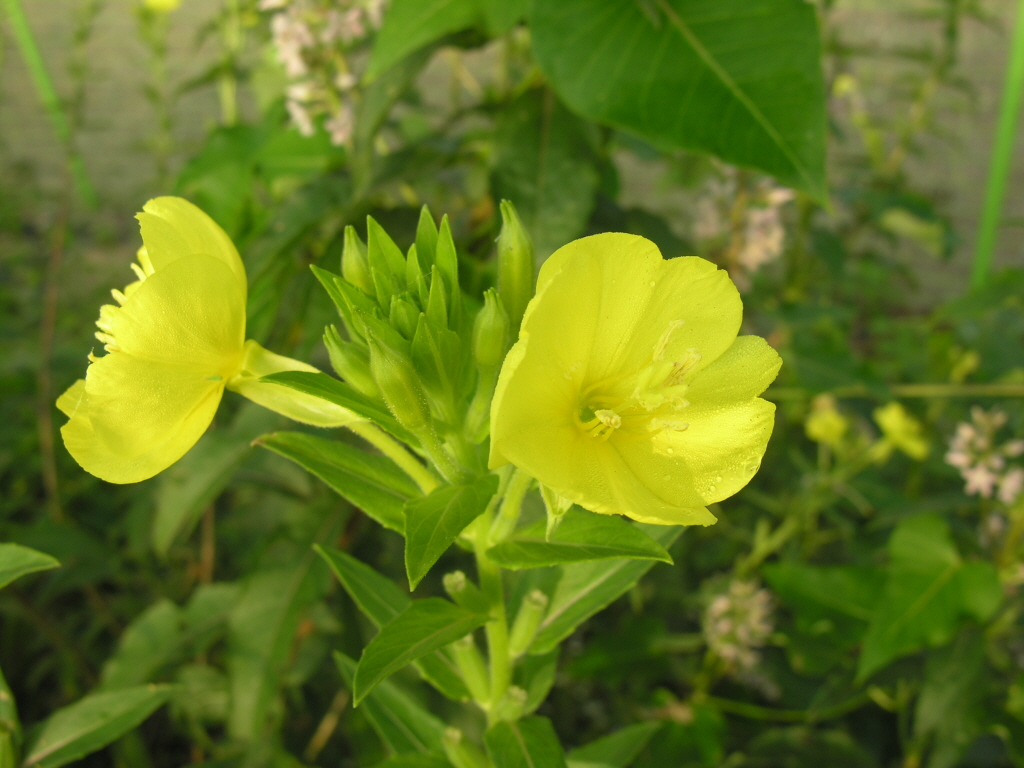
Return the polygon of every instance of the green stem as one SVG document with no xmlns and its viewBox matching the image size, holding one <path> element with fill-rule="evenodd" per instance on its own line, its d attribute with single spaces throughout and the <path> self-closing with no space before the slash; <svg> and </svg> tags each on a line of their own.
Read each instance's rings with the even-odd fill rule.
<svg viewBox="0 0 1024 768">
<path fill-rule="evenodd" d="M 499 513 L 490 528 L 488 536 L 488 544 L 492 546 L 504 540 L 514 530 L 520 516 L 523 499 L 533 480 L 530 475 L 517 468 L 509 481 Z"/>
<path fill-rule="evenodd" d="M 1018 3 L 1017 16 L 1005 80 L 986 190 L 971 276 L 971 287 L 976 289 L 984 286 L 988 279 L 993 251 L 997 240 L 998 228 L 1011 161 L 1017 122 L 1024 93 L 1024 0 Z"/>
<path fill-rule="evenodd" d="M 858 384 L 841 387 L 832 390 L 828 393 L 840 398 L 866 398 L 883 399 L 885 395 L 900 398 L 967 398 L 990 397 L 1024 397 L 1024 384 L 977 384 L 925 383 L 917 384 L 893 385 L 881 391 L 869 389 L 866 385 Z M 771 387 L 762 396 L 772 401 L 795 400 L 803 399 L 819 393 L 796 387 Z"/>
<path fill-rule="evenodd" d="M 81 158 L 73 148 L 71 127 L 65 116 L 62 106 L 21 6 L 19 0 L 3 0 L 15 39 L 29 72 L 38 96 L 47 112 L 55 133 L 68 152 L 68 162 L 77 193 L 84 203 L 90 208 L 95 207 L 97 200 L 96 195 L 85 171 Z"/>
<path fill-rule="evenodd" d="M 235 73 L 236 62 L 241 46 L 241 24 L 238 0 L 227 0 L 222 25 L 222 31 L 224 46 L 224 60 L 218 83 L 218 92 L 222 118 L 222 125 L 229 126 L 235 125 L 238 119 L 237 96 L 237 79 Z"/>
<path fill-rule="evenodd" d="M 486 555 L 491 520 L 483 517 L 475 528 L 474 549 L 481 590 L 489 603 L 491 617 L 485 627 L 485 631 L 488 643 L 488 654 L 490 677 L 490 701 L 487 707 L 489 723 L 493 725 L 496 707 L 503 699 L 511 681 L 511 661 L 509 651 L 509 639 L 501 568 Z"/>
<path fill-rule="evenodd" d="M 350 430 L 369 442 L 386 456 L 391 459 L 416 482 L 425 495 L 435 490 L 439 484 L 437 479 L 412 455 L 407 451 L 395 440 L 378 428 L 366 422 L 360 422 L 347 425 Z"/>
</svg>

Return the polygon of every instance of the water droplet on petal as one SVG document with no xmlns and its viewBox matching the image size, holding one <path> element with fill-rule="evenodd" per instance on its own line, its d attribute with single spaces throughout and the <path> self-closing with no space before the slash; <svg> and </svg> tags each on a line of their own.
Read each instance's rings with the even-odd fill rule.
<svg viewBox="0 0 1024 768">
<path fill-rule="evenodd" d="M 663 477 L 663 480 L 666 481 L 666 482 L 671 480 L 671 476 L 669 474 L 665 474 Z"/>
<path fill-rule="evenodd" d="M 671 455 L 672 454 L 674 453 L 674 449 L 670 448 L 668 448 L 667 451 L 667 453 Z"/>
<path fill-rule="evenodd" d="M 716 486 L 714 485 L 710 485 L 709 487 L 709 491 L 713 493 L 714 492 L 716 491 Z"/>
<path fill-rule="evenodd" d="M 723 478 L 721 476 L 717 476 L 715 480 L 716 483 L 720 483 L 721 482 Z"/>
</svg>

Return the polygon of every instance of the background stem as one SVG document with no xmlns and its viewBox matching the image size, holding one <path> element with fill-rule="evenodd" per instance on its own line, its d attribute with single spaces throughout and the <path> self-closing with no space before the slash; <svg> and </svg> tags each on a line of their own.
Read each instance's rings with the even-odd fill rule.
<svg viewBox="0 0 1024 768">
<path fill-rule="evenodd" d="M 988 279 L 993 251 L 996 243 L 999 223 L 1011 161 L 1018 117 L 1024 92 L 1024 0 L 1018 3 L 1016 21 L 1002 97 L 994 145 L 990 163 L 989 174 L 971 275 L 971 287 L 975 289 L 984 286 Z"/>
</svg>

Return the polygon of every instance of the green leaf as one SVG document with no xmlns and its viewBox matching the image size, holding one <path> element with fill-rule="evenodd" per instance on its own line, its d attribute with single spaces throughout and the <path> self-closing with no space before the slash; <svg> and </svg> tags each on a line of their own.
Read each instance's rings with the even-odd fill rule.
<svg viewBox="0 0 1024 768">
<path fill-rule="evenodd" d="M 61 565 L 55 558 L 41 552 L 20 545 L 9 543 L 0 543 L 0 588 L 6 586 L 19 577 L 35 572 L 56 568 Z"/>
<path fill-rule="evenodd" d="M 788 604 L 812 615 L 816 619 L 835 613 L 864 622 L 869 621 L 882 587 L 883 576 L 877 568 L 844 566 L 825 567 L 790 561 L 768 564 L 762 569 L 765 579 L 776 593 Z"/>
<path fill-rule="evenodd" d="M 488 755 L 496 768 L 566 768 L 565 759 L 560 743 L 551 723 L 546 717 L 532 716 L 515 722 L 499 722 L 488 730 L 484 736 Z"/>
<path fill-rule="evenodd" d="M 656 146 L 709 152 L 729 162 L 765 171 L 786 185 L 801 188 L 820 200 L 825 200 L 825 98 L 815 6 L 803 0 L 656 0 L 645 2 L 634 0 L 562 0 L 533 3 L 530 21 L 533 49 L 538 62 L 562 99 L 582 116 L 635 133 Z"/>
<path fill-rule="evenodd" d="M 364 77 L 368 82 L 410 54 L 444 36 L 475 25 L 479 19 L 479 11 L 476 0 L 393 0 L 385 16 L 383 24 L 377 36 Z"/>
<path fill-rule="evenodd" d="M 349 385 L 321 372 L 288 371 L 261 377 L 261 381 L 280 384 L 331 402 L 348 409 L 370 420 L 400 440 L 411 445 L 418 445 L 418 441 L 394 419 L 384 406 L 364 396 Z"/>
<path fill-rule="evenodd" d="M 625 768 L 632 762 L 654 734 L 664 725 L 661 721 L 650 721 L 625 727 L 612 734 L 570 751 L 567 756 L 568 768 Z"/>
<path fill-rule="evenodd" d="M 297 432 L 279 432 L 259 437 L 259 444 L 299 464 L 383 526 L 401 533 L 404 529 L 403 508 L 408 500 L 421 495 L 415 483 L 388 458 L 370 454 L 346 443 Z"/>
<path fill-rule="evenodd" d="M 516 684 L 527 692 L 527 698 L 524 707 L 524 714 L 530 714 L 538 708 L 546 699 L 554 683 L 560 651 L 558 647 L 543 655 L 527 655 L 521 659 L 516 669 Z"/>
<path fill-rule="evenodd" d="M 516 532 L 512 538 L 490 549 L 487 555 L 502 567 L 513 569 L 521 569 L 616 558 L 656 560 L 672 564 L 672 559 L 664 548 L 637 527 L 617 516 L 595 514 L 575 507 L 568 511 L 550 538 L 546 538 L 547 520 L 540 520 Z"/>
<path fill-rule="evenodd" d="M 271 705 L 277 694 L 280 679 L 291 655 L 293 641 L 303 612 L 319 598 L 324 574 L 311 566 L 320 564 L 309 552 L 291 567 L 282 567 L 253 572 L 247 579 L 242 593 L 230 616 L 227 655 L 227 664 L 231 688 L 231 706 L 228 729 L 232 737 L 245 741 L 256 739 L 263 734 Z"/>
<path fill-rule="evenodd" d="M 562 574 L 552 594 L 547 614 L 542 621 L 535 639 L 529 650 L 531 654 L 548 653 L 573 632 L 578 625 L 626 592 L 654 565 L 653 561 L 619 559 L 561 566 Z M 663 547 L 668 548 L 683 531 L 683 527 L 638 524 L 638 528 Z"/>
<path fill-rule="evenodd" d="M 415 588 L 433 565 L 454 541 L 464 528 L 476 519 L 485 509 L 491 498 L 497 491 L 498 479 L 496 475 L 488 474 L 471 484 L 440 487 L 426 497 L 408 501 L 404 507 L 406 544 L 405 553 L 405 564 L 411 588 Z"/>
<path fill-rule="evenodd" d="M 21 736 L 21 728 L 16 705 L 13 695 L 0 669 L 0 734 L 8 734 L 10 739 L 9 745 L 13 754 L 20 747 Z M 12 756 L 12 766 L 16 764 Z"/>
<path fill-rule="evenodd" d="M 914 722 L 915 741 L 924 742 L 930 737 L 934 740 L 926 768 L 953 768 L 983 729 L 985 717 L 978 706 L 986 689 L 984 677 L 985 644 L 984 637 L 976 630 L 968 630 L 961 633 L 953 644 L 929 655 L 926 665 L 925 679 L 916 703 Z"/>
<path fill-rule="evenodd" d="M 361 704 L 363 712 L 388 749 L 395 754 L 436 752 L 442 750 L 442 737 L 445 727 L 444 723 L 423 708 L 391 681 L 383 681 L 368 694 Z M 355 661 L 339 652 L 334 652 L 334 660 L 349 690 L 353 690 L 357 666 Z"/>
<path fill-rule="evenodd" d="M 474 613 L 441 598 L 426 598 L 412 603 L 405 611 L 384 627 L 364 649 L 355 676 L 353 687 L 354 702 L 357 706 L 377 684 L 407 664 L 464 636 L 485 623 L 488 618 L 486 614 Z"/>
<path fill-rule="evenodd" d="M 599 179 L 592 147 L 594 143 L 586 124 L 567 110 L 550 91 L 536 89 L 524 94 L 502 109 L 496 130 L 494 179 L 495 197 L 511 199 L 533 240 L 538 258 L 544 259 L 560 246 L 582 235 L 593 208 Z"/>
<path fill-rule="evenodd" d="M 148 682 L 166 664 L 174 658 L 182 643 L 182 611 L 170 600 L 162 599 L 151 606 L 134 620 L 122 634 L 116 652 L 104 664 L 99 689 L 106 690 L 124 688 Z"/>
<path fill-rule="evenodd" d="M 106 746 L 143 722 L 150 714 L 167 701 L 173 689 L 171 686 L 147 685 L 90 695 L 52 714 L 41 726 L 35 739 L 25 750 L 24 768 L 56 768 L 79 759 Z"/>
<path fill-rule="evenodd" d="M 422 754 L 404 754 L 396 755 L 380 763 L 376 764 L 373 768 L 452 768 L 451 764 L 443 755 L 428 753 Z"/>
<path fill-rule="evenodd" d="M 477 0 L 483 15 L 488 33 L 495 37 L 507 32 L 514 26 L 525 18 L 529 10 L 529 0 Z"/>
<path fill-rule="evenodd" d="M 409 606 L 413 601 L 390 580 L 357 559 L 336 549 L 316 546 L 316 550 L 326 561 L 346 591 L 363 613 L 379 628 L 388 624 Z M 414 665 L 422 676 L 450 699 L 460 701 L 469 699 L 469 693 L 447 649 L 440 649 L 415 661 Z"/>
<path fill-rule="evenodd" d="M 230 429 L 210 431 L 179 461 L 162 474 L 151 535 L 154 551 L 163 558 L 173 543 L 188 536 L 204 511 L 220 494 L 231 480 L 251 449 L 251 441 L 266 430 L 271 429 L 280 418 L 274 413 L 254 404 L 246 403 L 239 411 Z"/>
<path fill-rule="evenodd" d="M 929 514 L 903 520 L 891 536 L 888 546 L 890 560 L 885 587 L 872 615 L 858 664 L 857 679 L 861 682 L 896 658 L 912 653 L 926 646 L 938 647 L 950 641 L 963 618 L 973 618 L 980 622 L 988 621 L 1002 600 L 1002 590 L 994 567 L 988 562 L 964 562 L 953 544 L 948 526 L 944 520 Z"/>
</svg>

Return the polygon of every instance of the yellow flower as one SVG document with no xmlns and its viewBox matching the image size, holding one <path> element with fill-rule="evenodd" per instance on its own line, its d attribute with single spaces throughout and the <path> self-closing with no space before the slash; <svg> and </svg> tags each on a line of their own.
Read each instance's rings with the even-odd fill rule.
<svg viewBox="0 0 1024 768">
<path fill-rule="evenodd" d="M 812 410 L 805 422 L 805 431 L 808 437 L 816 442 L 823 443 L 835 449 L 840 447 L 849 427 L 847 419 L 838 411 L 835 398 L 827 393 L 816 397 L 812 404 Z"/>
<path fill-rule="evenodd" d="M 922 425 L 914 417 L 907 413 L 900 403 L 895 401 L 874 410 L 873 415 L 876 422 L 882 431 L 882 439 L 871 448 L 871 458 L 879 462 L 887 460 L 893 449 L 897 448 L 914 460 L 920 461 L 926 458 L 930 450 L 930 446 L 927 440 L 922 434 Z"/>
<path fill-rule="evenodd" d="M 320 426 L 338 426 L 358 420 L 352 412 L 279 385 L 259 382 L 257 377 L 285 370 L 316 371 L 312 366 L 267 352 L 254 341 L 245 342 L 246 274 L 237 250 L 222 229 L 197 207 L 180 198 L 164 197 L 149 201 L 138 216 L 144 244 L 132 266 L 138 279 L 121 291 L 111 291 L 117 304 L 101 307 L 97 336 L 107 353 L 101 357 L 91 356 L 85 379 L 77 381 L 57 401 L 58 408 L 70 418 L 61 430 L 67 450 L 86 471 L 114 483 L 129 483 L 148 479 L 174 463 L 195 444 L 211 423 L 226 386 L 271 409 L 295 419 Z"/>
<path fill-rule="evenodd" d="M 640 521 L 664 524 L 712 524 L 716 519 L 704 507 L 733 495 L 750 480 L 759 466 L 774 424 L 774 405 L 756 397 L 776 378 L 781 362 L 775 351 L 759 336 L 737 336 L 743 312 L 739 294 L 725 272 L 697 257 L 664 260 L 654 244 L 638 236 L 608 233 L 576 240 L 555 252 L 540 270 L 537 293 L 526 310 L 519 338 L 505 359 L 493 400 L 490 466 L 513 462 L 559 495 L 595 512 L 625 515 Z"/>
</svg>

